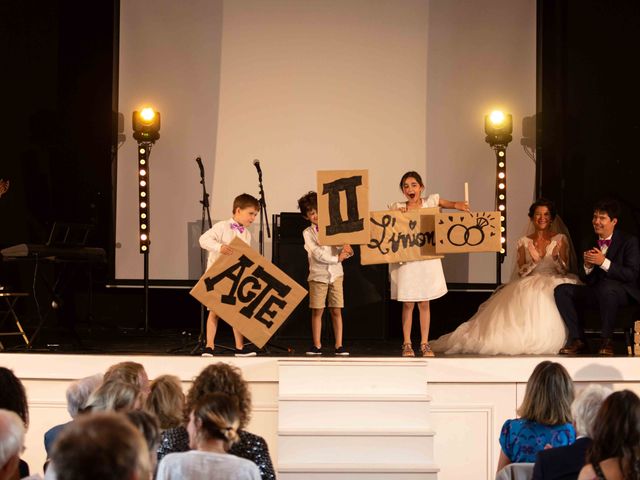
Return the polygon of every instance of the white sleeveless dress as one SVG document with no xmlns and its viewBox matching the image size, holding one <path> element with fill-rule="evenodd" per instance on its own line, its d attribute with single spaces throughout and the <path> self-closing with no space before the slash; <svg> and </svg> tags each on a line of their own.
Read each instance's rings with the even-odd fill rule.
<svg viewBox="0 0 640 480">
<path fill-rule="evenodd" d="M 556 306 L 553 292 L 557 285 L 565 283 L 580 283 L 576 276 L 567 273 L 565 268 L 552 258 L 552 253 L 560 239 L 567 241 L 565 235 L 557 234 L 552 239 L 538 265 L 533 263 L 528 247 L 533 241 L 526 236 L 518 240 L 518 248 L 523 245 L 527 261 L 522 269 L 524 276 L 501 287 L 486 301 L 479 307 L 477 313 L 469 320 L 461 325 L 455 331 L 429 343 L 433 350 L 449 354 L 468 353 L 489 355 L 502 354 L 512 355 L 527 354 L 557 354 L 566 341 L 567 330 Z"/>
<path fill-rule="evenodd" d="M 442 265 L 441 259 L 431 259 L 393 264 L 389 264 L 391 298 L 403 302 L 416 302 L 430 300 L 441 297 L 447 293 L 447 287 Z M 422 208 L 437 207 L 439 203 L 439 194 L 432 194 L 422 200 Z M 389 208 L 396 209 L 407 206 L 405 202 L 397 202 Z"/>
</svg>

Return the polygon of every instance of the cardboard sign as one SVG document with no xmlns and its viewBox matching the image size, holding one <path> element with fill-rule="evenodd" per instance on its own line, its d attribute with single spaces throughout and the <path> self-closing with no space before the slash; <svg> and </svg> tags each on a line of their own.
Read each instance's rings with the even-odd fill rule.
<svg viewBox="0 0 640 480">
<path fill-rule="evenodd" d="M 470 212 L 441 213 L 436 216 L 436 253 L 443 253 L 499 252 L 501 248 L 500 221 L 500 212 Z"/>
<path fill-rule="evenodd" d="M 367 170 L 340 170 L 336 171 L 317 171 L 318 212 L 318 240 L 321 245 L 363 244 L 369 241 L 369 186 Z"/>
<path fill-rule="evenodd" d="M 371 264 L 394 263 L 437 258 L 443 257 L 436 255 L 435 244 L 436 246 L 435 215 L 439 213 L 439 208 L 425 208 L 404 212 L 397 210 L 378 211 L 370 212 L 370 235 L 366 244 L 360 247 L 362 265 Z"/>
<path fill-rule="evenodd" d="M 189 293 L 238 330 L 261 349 L 293 311 L 306 295 L 307 291 L 274 265 L 268 261 L 240 239 L 236 238 L 228 245 L 235 251 L 230 255 L 221 255 L 202 277 Z"/>
</svg>

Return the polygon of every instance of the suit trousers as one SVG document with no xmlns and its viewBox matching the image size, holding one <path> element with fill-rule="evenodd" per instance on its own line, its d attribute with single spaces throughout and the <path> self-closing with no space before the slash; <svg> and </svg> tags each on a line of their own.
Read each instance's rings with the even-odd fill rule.
<svg viewBox="0 0 640 480">
<path fill-rule="evenodd" d="M 562 284 L 555 288 L 554 295 L 557 307 L 569 331 L 569 340 L 579 339 L 584 340 L 584 327 L 580 317 L 585 309 L 599 310 L 602 328 L 601 335 L 603 339 L 611 338 L 619 308 L 629 305 L 632 300 L 620 283 L 605 278 L 592 285 L 584 285 Z"/>
</svg>

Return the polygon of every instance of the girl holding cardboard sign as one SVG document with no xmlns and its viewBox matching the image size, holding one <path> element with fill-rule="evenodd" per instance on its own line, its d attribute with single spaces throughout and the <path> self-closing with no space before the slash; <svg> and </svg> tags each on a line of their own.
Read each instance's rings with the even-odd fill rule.
<svg viewBox="0 0 640 480">
<path fill-rule="evenodd" d="M 389 265 L 391 288 L 391 298 L 402 302 L 402 323 L 403 335 L 402 356 L 407 357 L 415 356 L 410 338 L 414 305 L 418 304 L 420 319 L 421 340 L 419 352 L 421 356 L 430 357 L 434 356 L 428 342 L 428 338 L 430 322 L 430 310 L 429 301 L 441 297 L 447 293 L 446 283 L 440 259 L 429 259 Z M 469 204 L 465 201 L 451 201 L 440 198 L 439 194 L 432 194 L 423 199 L 424 184 L 420 175 L 414 171 L 409 171 L 402 176 L 400 183 L 400 188 L 407 200 L 406 202 L 396 202 L 389 208 L 403 211 L 433 207 L 439 207 L 469 211 Z"/>
</svg>

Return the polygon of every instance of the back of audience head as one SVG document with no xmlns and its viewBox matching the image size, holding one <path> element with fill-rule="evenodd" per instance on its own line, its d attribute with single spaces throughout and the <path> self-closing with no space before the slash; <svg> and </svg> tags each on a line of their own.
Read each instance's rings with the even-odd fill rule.
<svg viewBox="0 0 640 480">
<path fill-rule="evenodd" d="M 28 404 L 25 389 L 21 381 L 15 375 L 12 370 L 4 367 L 0 367 L 0 408 L 12 411 L 17 414 L 22 420 L 25 428 L 28 428 L 29 421 Z"/>
<path fill-rule="evenodd" d="M 612 393 L 605 399 L 594 421 L 593 428 L 593 442 L 587 454 L 587 463 L 597 464 L 608 458 L 618 458 L 624 479 L 636 479 L 640 477 L 640 400 L 636 394 L 628 390 L 623 390 Z"/>
<path fill-rule="evenodd" d="M 150 457 L 150 462 L 151 470 L 154 471 L 157 461 L 157 450 L 161 439 L 160 426 L 157 417 L 152 413 L 142 410 L 134 410 L 125 412 L 127 418 L 138 430 L 142 434 L 148 449 Z"/>
<path fill-rule="evenodd" d="M 73 418 L 86 407 L 87 402 L 90 396 L 101 384 L 103 380 L 103 374 L 96 374 L 91 376 L 82 378 L 76 381 L 72 382 L 66 390 L 67 408 L 69 414 Z"/>
<path fill-rule="evenodd" d="M 58 480 L 150 480 L 151 473 L 149 452 L 143 436 L 124 415 L 108 412 L 99 412 L 89 415 L 80 415 L 62 431 L 55 443 L 52 455 L 52 465 Z"/>
<path fill-rule="evenodd" d="M 601 385 L 597 384 L 590 384 L 578 394 L 576 398 L 572 404 L 571 409 L 577 436 L 585 436 L 591 438 L 593 437 L 593 428 L 597 414 L 604 401 L 612 392 L 612 390 Z"/>
<path fill-rule="evenodd" d="M 178 377 L 171 375 L 163 375 L 151 381 L 150 393 L 146 400 L 146 409 L 156 415 L 159 421 L 160 428 L 164 430 L 172 428 L 176 428 L 183 424 L 185 399 L 180 380 Z"/>
<path fill-rule="evenodd" d="M 125 361 L 113 365 L 105 372 L 103 381 L 106 382 L 114 380 L 132 384 L 138 387 L 145 399 L 149 392 L 149 383 L 148 376 L 142 364 L 130 361 Z"/>
<path fill-rule="evenodd" d="M 25 427 L 23 421 L 15 412 L 4 409 L 0 409 L 0 480 L 18 478 L 19 458 L 23 449 L 25 433 Z"/>
<path fill-rule="evenodd" d="M 190 419 L 188 427 L 191 448 L 196 449 L 211 440 L 221 440 L 227 452 L 231 446 L 238 438 L 237 432 L 240 424 L 238 405 L 234 398 L 222 393 L 212 393 L 204 396 L 195 402 L 190 413 Z"/>
<path fill-rule="evenodd" d="M 141 408 L 142 404 L 142 398 L 138 386 L 120 381 L 107 381 L 98 387 L 89 397 L 87 401 L 85 411 L 89 412 L 104 411 L 123 411 Z"/>
<path fill-rule="evenodd" d="M 559 363 L 544 361 L 536 366 L 527 383 L 525 395 L 518 412 L 521 417 L 544 425 L 557 425 L 572 422 L 571 407 L 574 396 L 574 389 L 572 380 L 565 368 Z"/>
<path fill-rule="evenodd" d="M 208 366 L 201 371 L 194 381 L 187 395 L 187 405 L 186 410 L 187 414 L 192 411 L 195 403 L 205 395 L 212 393 L 223 393 L 237 400 L 239 411 L 240 430 L 244 429 L 249 422 L 251 415 L 251 396 L 248 385 L 244 380 L 240 371 L 237 367 L 221 362 L 219 362 Z"/>
</svg>

